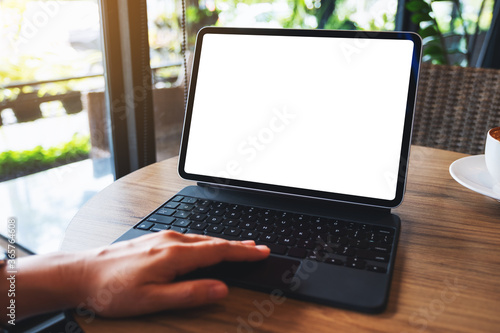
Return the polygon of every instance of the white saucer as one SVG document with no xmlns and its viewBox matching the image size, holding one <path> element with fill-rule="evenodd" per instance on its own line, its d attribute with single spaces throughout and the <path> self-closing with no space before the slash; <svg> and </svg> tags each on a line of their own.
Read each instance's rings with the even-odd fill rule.
<svg viewBox="0 0 500 333">
<path fill-rule="evenodd" d="M 476 155 L 462 158 L 454 162 L 450 166 L 449 171 L 452 177 L 459 183 L 469 189 L 481 194 L 495 199 L 500 200 L 500 185 L 494 185 L 494 181 L 486 168 L 484 155 Z"/>
</svg>

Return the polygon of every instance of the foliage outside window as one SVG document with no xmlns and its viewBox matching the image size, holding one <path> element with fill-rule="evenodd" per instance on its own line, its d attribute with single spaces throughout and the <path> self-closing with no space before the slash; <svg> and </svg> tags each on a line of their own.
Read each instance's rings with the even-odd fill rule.
<svg viewBox="0 0 500 333">
<path fill-rule="evenodd" d="M 88 158 L 90 150 L 90 137 L 82 135 L 75 134 L 70 142 L 64 143 L 54 147 L 49 148 L 45 148 L 38 146 L 31 150 L 19 151 L 6 151 L 0 153 L 0 181 L 4 181 L 42 171 L 70 163 L 76 162 Z"/>
<path fill-rule="evenodd" d="M 473 58 L 479 52 L 481 45 L 479 40 L 488 30 L 492 17 L 493 0 L 476 0 L 470 1 L 450 0 L 446 1 L 438 0 L 410 0 L 406 6 L 412 14 L 411 19 L 419 28 L 419 33 L 424 41 L 424 55 L 423 60 L 438 64 L 454 64 L 464 66 L 474 65 Z"/>
</svg>

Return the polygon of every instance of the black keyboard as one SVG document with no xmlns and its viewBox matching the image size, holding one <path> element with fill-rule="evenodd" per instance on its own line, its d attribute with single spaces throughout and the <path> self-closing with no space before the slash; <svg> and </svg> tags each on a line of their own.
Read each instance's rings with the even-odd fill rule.
<svg viewBox="0 0 500 333">
<path fill-rule="evenodd" d="M 311 260 L 386 274 L 394 239 L 395 229 L 367 224 L 288 212 L 208 200 L 178 195 L 171 199 L 138 224 L 133 228 L 154 232 L 165 230 L 172 230 L 182 233 L 191 233 L 218 237 L 230 240 L 253 240 L 258 244 L 267 245 L 273 254 Z"/>
</svg>

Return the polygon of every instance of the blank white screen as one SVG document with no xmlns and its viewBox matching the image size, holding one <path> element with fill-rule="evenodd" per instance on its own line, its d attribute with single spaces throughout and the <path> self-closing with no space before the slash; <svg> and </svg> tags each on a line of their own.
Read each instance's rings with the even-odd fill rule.
<svg viewBox="0 0 500 333">
<path fill-rule="evenodd" d="M 365 39 L 207 34 L 203 41 L 184 170 L 188 173 L 299 188 L 390 200 L 395 197 L 413 48 L 413 44 L 410 40 Z"/>
</svg>

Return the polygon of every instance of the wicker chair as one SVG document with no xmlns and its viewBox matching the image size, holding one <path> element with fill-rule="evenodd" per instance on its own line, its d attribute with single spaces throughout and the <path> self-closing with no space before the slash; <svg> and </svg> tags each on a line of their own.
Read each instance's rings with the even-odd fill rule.
<svg viewBox="0 0 500 333">
<path fill-rule="evenodd" d="M 477 68 L 466 68 L 454 66 L 431 65 L 424 62 L 421 67 L 412 140 L 412 144 L 460 152 L 474 155 L 483 153 L 487 130 L 500 125 L 500 70 Z"/>
</svg>

